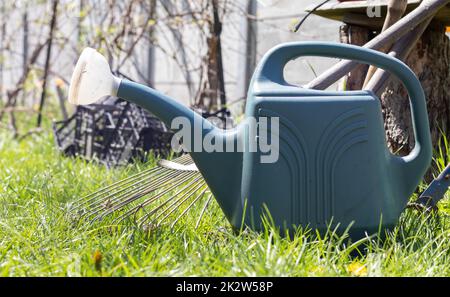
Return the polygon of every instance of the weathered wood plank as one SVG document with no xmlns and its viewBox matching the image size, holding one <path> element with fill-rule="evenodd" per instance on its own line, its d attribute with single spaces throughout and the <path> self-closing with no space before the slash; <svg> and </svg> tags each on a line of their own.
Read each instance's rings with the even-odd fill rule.
<svg viewBox="0 0 450 297">
<path fill-rule="evenodd" d="M 332 19 L 339 21 L 344 21 L 344 19 L 349 13 L 361 15 L 366 17 L 368 21 L 373 21 L 376 19 L 376 24 L 383 23 L 385 17 L 387 13 L 387 0 L 371 1 L 361 1 L 339 2 L 336 0 L 324 5 L 315 11 L 314 14 L 327 18 Z M 450 25 L 450 4 L 449 4 L 439 10 L 434 19 L 441 22 L 446 25 Z M 377 3 L 381 3 L 380 8 L 381 14 L 380 18 L 369 18 L 367 15 L 367 9 L 369 5 L 379 4 Z M 419 6 L 421 0 L 408 0 L 407 10 L 405 14 L 407 14 Z M 312 10 L 312 7 L 308 7 L 306 11 Z M 380 23 L 380 19 L 383 20 Z"/>
</svg>

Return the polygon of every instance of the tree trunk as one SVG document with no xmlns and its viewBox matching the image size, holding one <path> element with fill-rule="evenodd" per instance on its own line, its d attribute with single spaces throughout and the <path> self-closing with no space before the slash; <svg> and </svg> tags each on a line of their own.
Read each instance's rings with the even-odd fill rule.
<svg viewBox="0 0 450 297">
<path fill-rule="evenodd" d="M 355 45 L 361 46 L 367 43 L 371 38 L 371 31 L 367 28 L 353 25 L 349 25 L 343 24 L 340 29 L 340 39 L 342 43 L 349 43 Z M 365 77 L 369 66 L 364 64 L 359 64 L 355 69 L 348 74 L 345 87 L 346 90 L 360 90 L 363 86 Z"/>
<path fill-rule="evenodd" d="M 207 47 L 208 48 L 205 60 L 207 71 L 206 69 L 207 82 L 204 86 L 203 92 L 200 95 L 198 107 L 205 109 L 209 112 L 218 110 L 226 106 L 226 100 L 224 76 L 222 56 L 221 36 L 222 30 L 222 24 L 219 15 L 219 4 L 218 0 L 213 0 L 210 4 L 212 9 L 211 14 L 211 18 L 209 24 L 209 35 L 206 39 Z"/>
<path fill-rule="evenodd" d="M 450 40 L 445 34 L 445 27 L 436 28 L 431 25 L 421 37 L 413 50 L 406 60 L 406 62 L 416 74 L 420 80 L 426 96 L 433 146 L 436 149 L 439 144 L 439 140 L 443 132 L 446 137 L 450 139 L 450 69 Z M 408 154 L 414 146 L 414 139 L 412 125 L 407 93 L 404 87 L 396 78 L 392 78 L 381 96 L 382 103 L 388 142 L 390 149 L 402 155 Z"/>
</svg>

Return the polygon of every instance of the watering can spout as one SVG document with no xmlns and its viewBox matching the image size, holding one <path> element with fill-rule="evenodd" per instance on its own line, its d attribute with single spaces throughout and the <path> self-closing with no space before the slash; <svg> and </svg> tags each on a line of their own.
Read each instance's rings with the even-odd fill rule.
<svg viewBox="0 0 450 297">
<path fill-rule="evenodd" d="M 242 204 L 240 202 L 240 186 L 242 166 L 242 150 L 238 148 L 240 134 L 239 129 L 224 130 L 217 127 L 197 113 L 171 98 L 149 87 L 129 81 L 122 80 L 117 91 L 117 96 L 140 106 L 151 112 L 159 118 L 175 133 L 175 137 L 182 141 L 183 150 L 189 152 L 191 156 L 225 214 L 231 222 L 237 222 L 240 217 Z"/>
<path fill-rule="evenodd" d="M 230 221 L 238 221 L 241 205 L 239 200 L 242 159 L 242 151 L 237 147 L 239 134 L 237 129 L 225 130 L 220 129 L 197 113 L 173 99 L 149 87 L 129 81 L 119 79 L 112 74 L 105 58 L 94 49 L 86 48 L 82 53 L 76 65 L 71 81 L 69 92 L 69 103 L 83 105 L 94 103 L 104 96 L 112 95 L 136 104 L 149 111 L 160 119 L 170 128 L 174 131 L 178 141 L 171 141 L 176 145 L 180 139 L 183 150 L 189 152 L 212 192 L 218 200 L 218 202 Z M 223 148 L 227 147 L 226 153 Z"/>
</svg>

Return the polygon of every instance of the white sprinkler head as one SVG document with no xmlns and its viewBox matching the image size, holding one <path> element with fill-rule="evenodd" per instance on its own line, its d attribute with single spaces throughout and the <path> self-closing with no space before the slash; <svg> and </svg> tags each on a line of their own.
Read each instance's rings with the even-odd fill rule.
<svg viewBox="0 0 450 297">
<path fill-rule="evenodd" d="M 104 56 L 102 55 L 94 49 L 87 47 L 82 52 L 78 60 L 71 78 L 68 99 L 70 103 L 77 105 L 85 105 L 93 103 L 105 96 L 111 95 L 113 96 L 117 95 L 117 91 L 120 84 L 120 79 L 116 77 L 112 74 L 108 63 Z"/>
</svg>

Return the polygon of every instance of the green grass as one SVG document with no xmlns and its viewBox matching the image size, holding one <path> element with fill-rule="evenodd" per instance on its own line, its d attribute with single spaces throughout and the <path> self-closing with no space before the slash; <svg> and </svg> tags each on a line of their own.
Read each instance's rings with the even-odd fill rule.
<svg viewBox="0 0 450 297">
<path fill-rule="evenodd" d="M 323 237 L 312 236 L 312 232 L 299 230 L 292 238 L 281 237 L 269 227 L 262 233 L 246 231 L 238 235 L 233 232 L 215 202 L 208 210 L 199 228 L 194 228 L 200 207 L 195 209 L 172 230 L 164 228 L 149 233 L 134 228 L 130 225 L 116 228 L 99 223 L 86 227 L 76 225 L 67 212 L 70 202 L 97 189 L 102 185 L 109 184 L 152 164 L 137 164 L 124 168 L 108 170 L 103 167 L 77 159 L 63 157 L 54 148 L 52 136 L 48 134 L 32 135 L 21 141 L 13 140 L 7 132 L 0 133 L 0 275 L 7 276 L 201 276 L 347 276 L 355 275 L 382 276 L 450 276 L 450 226 L 449 221 L 450 207 L 448 198 L 441 203 L 439 220 L 433 217 L 420 216 L 415 211 L 405 210 L 395 230 L 388 234 L 386 240 L 367 239 L 355 249 L 355 245 L 345 245 L 346 240 L 331 233 Z M 442 167 L 445 162 L 438 160 Z"/>
</svg>

